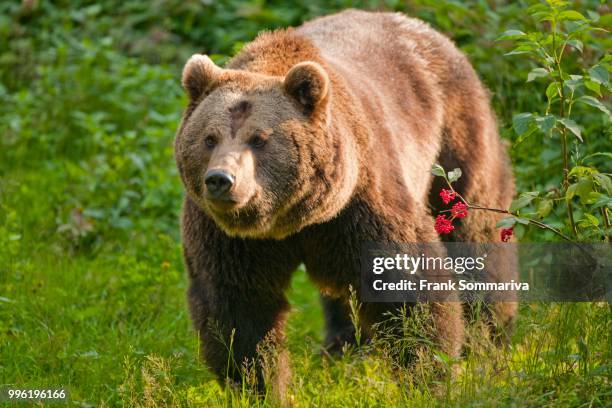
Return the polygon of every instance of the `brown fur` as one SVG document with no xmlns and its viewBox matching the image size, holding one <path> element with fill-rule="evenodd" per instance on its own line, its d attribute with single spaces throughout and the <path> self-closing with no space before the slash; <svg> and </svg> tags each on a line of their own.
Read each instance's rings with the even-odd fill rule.
<svg viewBox="0 0 612 408">
<path fill-rule="evenodd" d="M 194 56 L 186 65 L 182 80 L 190 98 L 175 144 L 177 164 L 187 191 L 182 224 L 185 258 L 190 277 L 189 302 L 195 325 L 201 335 L 205 361 L 222 378 L 226 375 L 227 350 L 221 343 L 235 328 L 234 361 L 254 358 L 257 344 L 273 330 L 280 344 L 288 304 L 284 293 L 295 268 L 302 262 L 321 291 L 341 300 L 325 302 L 330 339 L 343 338 L 342 330 L 350 330 L 345 303 L 349 285 L 359 289 L 359 254 L 362 242 L 438 242 L 429 208 L 440 204 L 429 170 L 437 160 L 446 168 L 461 167 L 464 174 L 457 186 L 465 198 L 483 205 L 506 208 L 513 193 L 512 178 L 487 94 L 465 56 L 450 41 L 423 23 L 399 14 L 347 11 L 306 23 L 298 28 L 260 34 L 221 70 L 205 56 Z M 432 303 L 431 307 L 438 343 L 449 355 L 457 356 L 463 341 L 463 323 L 459 303 Z M 465 218 L 453 239 L 481 242 L 499 241 L 494 225 L 498 216 L 476 211 Z M 219 203 L 207 195 L 202 177 L 210 169 L 224 170 L 236 178 L 228 202 Z M 402 305 L 374 303 L 362 305 L 362 320 L 367 332 L 386 312 Z M 504 322 L 511 320 L 515 310 L 502 310 Z M 212 149 L 204 143 L 208 135 L 217 143 Z M 241 379 L 238 370 L 230 370 L 230 378 Z M 211 322 L 217 325 L 220 337 L 210 327 Z M 263 148 L 252 141 L 265 139 Z"/>
</svg>

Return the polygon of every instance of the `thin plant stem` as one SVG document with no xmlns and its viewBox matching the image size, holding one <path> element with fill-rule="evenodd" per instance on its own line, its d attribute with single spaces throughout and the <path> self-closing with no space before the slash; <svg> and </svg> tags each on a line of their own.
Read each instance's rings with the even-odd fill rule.
<svg viewBox="0 0 612 408">
<path fill-rule="evenodd" d="M 554 60 L 559 77 L 557 84 L 557 89 L 560 100 L 559 117 L 566 118 L 565 106 L 566 98 L 564 88 L 563 70 L 561 64 L 561 58 L 563 54 L 563 48 L 558 56 L 556 46 L 556 21 L 553 19 L 551 27 L 552 31 L 552 43 Z M 567 191 L 569 184 L 569 166 L 567 142 L 567 132 L 565 126 L 563 126 L 559 129 L 560 135 L 562 152 L 563 168 L 563 179 L 562 183 L 564 191 Z M 577 231 L 573 216 L 573 207 L 570 200 L 566 200 L 567 206 L 567 212 L 570 225 L 574 237 L 578 237 Z M 564 43 L 562 47 L 566 47 Z"/>
<path fill-rule="evenodd" d="M 605 229 L 605 237 L 606 241 L 610 242 L 610 223 L 608 215 L 608 209 L 604 207 L 601 207 L 600 210 L 602 217 L 604 221 Z"/>
<path fill-rule="evenodd" d="M 546 229 L 554 233 L 565 240 L 569 242 L 576 243 L 572 239 L 553 227 L 538 221 L 528 218 L 524 218 L 531 224 L 543 229 Z M 466 203 L 469 209 L 482 210 L 505 214 L 517 217 L 519 217 L 519 215 L 510 211 L 506 210 L 490 208 L 472 204 Z"/>
<path fill-rule="evenodd" d="M 597 265 L 597 262 L 585 248 L 579 243 L 575 241 L 555 228 L 539 221 L 527 218 L 523 218 L 530 224 L 542 229 L 548 230 L 565 240 L 575 245 L 593 262 L 593 265 Z M 448 179 L 445 174 L 444 179 L 449 187 L 469 209 L 477 210 L 481 210 L 510 215 L 516 217 L 521 217 L 516 213 L 502 209 L 486 207 L 475 204 L 471 204 L 456 191 Z M 446 212 L 451 210 L 445 210 L 441 212 Z"/>
<path fill-rule="evenodd" d="M 455 190 L 449 180 L 445 176 L 445 180 L 450 189 L 456 194 L 463 203 L 467 205 L 469 209 L 484 210 L 513 216 L 520 217 L 517 213 L 513 213 L 508 210 L 493 208 L 486 207 L 475 204 L 471 204 Z M 527 219 L 529 223 L 543 229 L 546 229 L 551 231 L 560 237 L 569 242 L 576 243 L 572 239 L 564 234 L 560 231 L 555 228 L 548 225 L 532 219 Z M 451 210 L 446 210 L 445 212 Z"/>
</svg>

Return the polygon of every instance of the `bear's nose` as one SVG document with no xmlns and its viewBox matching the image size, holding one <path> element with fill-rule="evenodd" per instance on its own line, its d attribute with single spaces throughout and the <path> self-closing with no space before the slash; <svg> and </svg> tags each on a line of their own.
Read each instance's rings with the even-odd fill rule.
<svg viewBox="0 0 612 408">
<path fill-rule="evenodd" d="M 234 176 L 222 170 L 209 170 L 205 176 L 205 183 L 209 192 L 213 197 L 218 198 L 229 191 L 232 187 L 234 183 Z"/>
</svg>

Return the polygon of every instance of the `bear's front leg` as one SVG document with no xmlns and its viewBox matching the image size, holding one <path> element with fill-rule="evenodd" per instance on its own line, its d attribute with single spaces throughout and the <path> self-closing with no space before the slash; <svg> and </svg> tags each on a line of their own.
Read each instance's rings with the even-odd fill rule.
<svg viewBox="0 0 612 408">
<path fill-rule="evenodd" d="M 288 243 L 284 241 L 258 240 L 229 237 L 192 203 L 188 199 L 185 204 L 183 218 L 183 240 L 185 261 L 189 275 L 188 303 L 195 328 L 199 333 L 203 358 L 222 384 L 228 379 L 237 384 L 245 383 L 260 392 L 270 385 L 275 395 L 282 398 L 289 375 L 286 353 L 283 348 L 285 316 L 289 306 L 284 293 L 289 284 L 291 275 L 299 263 Z"/>
<path fill-rule="evenodd" d="M 205 274 L 192 278 L 188 293 L 188 300 L 192 319 L 200 338 L 203 359 L 222 384 L 228 380 L 235 385 L 245 383 L 260 392 L 267 386 L 271 386 L 275 394 L 281 396 L 284 392 L 289 376 L 286 353 L 283 348 L 285 315 L 288 310 L 288 301 L 280 294 L 255 288 L 249 285 L 242 287 L 210 283 Z"/>
<path fill-rule="evenodd" d="M 351 313 L 347 300 L 343 298 L 334 298 L 324 295 L 320 296 L 325 322 L 325 338 L 323 347 L 326 352 L 332 355 L 340 355 L 345 344 L 352 345 L 357 345 L 355 327 L 350 315 Z"/>
</svg>

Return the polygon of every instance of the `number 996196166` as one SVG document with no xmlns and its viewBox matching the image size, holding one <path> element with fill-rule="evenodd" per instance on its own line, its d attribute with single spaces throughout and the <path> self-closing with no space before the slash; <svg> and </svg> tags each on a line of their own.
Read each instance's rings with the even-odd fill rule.
<svg viewBox="0 0 612 408">
<path fill-rule="evenodd" d="M 0 391 L 0 402 L 15 401 L 13 402 L 23 401 L 27 401 L 31 402 L 36 401 L 52 401 L 50 400 L 58 401 L 67 400 L 68 392 L 62 388 L 31 388 L 8 386 L 4 386 Z"/>
</svg>

